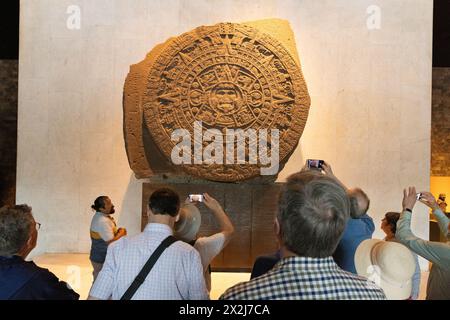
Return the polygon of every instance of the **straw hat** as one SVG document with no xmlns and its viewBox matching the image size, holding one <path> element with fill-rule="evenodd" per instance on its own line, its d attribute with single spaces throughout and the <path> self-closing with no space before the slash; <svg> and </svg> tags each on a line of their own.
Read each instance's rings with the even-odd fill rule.
<svg viewBox="0 0 450 320">
<path fill-rule="evenodd" d="M 416 265 L 414 257 L 408 248 L 401 244 L 396 242 L 391 242 L 375 239 L 369 239 L 362 242 L 358 247 L 355 254 L 355 265 L 358 275 L 366 277 L 373 281 L 383 289 L 388 300 L 396 300 L 407 299 L 411 296 L 412 286 L 412 278 L 414 274 Z"/>
<path fill-rule="evenodd" d="M 193 204 L 183 204 L 180 209 L 179 214 L 179 220 L 175 223 L 174 230 L 174 234 L 177 238 L 186 242 L 189 242 L 195 239 L 199 230 L 201 223 L 201 215 L 197 207 Z"/>
</svg>

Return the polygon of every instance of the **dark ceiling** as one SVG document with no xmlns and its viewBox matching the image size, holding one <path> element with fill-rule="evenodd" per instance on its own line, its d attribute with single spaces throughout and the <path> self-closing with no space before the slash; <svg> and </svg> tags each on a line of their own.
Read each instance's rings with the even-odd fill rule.
<svg viewBox="0 0 450 320">
<path fill-rule="evenodd" d="M 19 41 L 19 0 L 5 0 L 0 2 L 0 59 L 18 59 Z"/>
<path fill-rule="evenodd" d="M 434 10 L 433 33 L 433 67 L 450 67 L 450 0 L 434 0 Z"/>
<path fill-rule="evenodd" d="M 450 67 L 450 0 L 434 0 L 434 19 L 433 42 L 433 66 L 438 67 Z M 19 37 L 19 0 L 5 0 L 0 2 L 0 59 L 18 59 Z"/>
</svg>

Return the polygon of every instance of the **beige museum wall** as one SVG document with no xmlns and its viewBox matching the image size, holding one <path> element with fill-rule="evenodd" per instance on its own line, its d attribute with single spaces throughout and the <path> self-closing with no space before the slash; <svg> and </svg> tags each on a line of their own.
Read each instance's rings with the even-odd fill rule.
<svg viewBox="0 0 450 320">
<path fill-rule="evenodd" d="M 385 211 L 400 209 L 403 186 L 415 185 L 421 189 L 429 189 L 430 156 L 432 0 L 309 0 L 271 1 L 221 0 L 21 0 L 17 193 L 17 201 L 32 204 L 37 221 L 43 225 L 36 254 L 43 252 L 88 252 L 90 244 L 88 231 L 92 214 L 89 206 L 99 194 L 108 194 L 116 205 L 118 222 L 133 234 L 140 230 L 141 181 L 136 181 L 128 165 L 122 136 L 122 87 L 130 65 L 140 61 L 152 47 L 170 37 L 192 29 L 200 25 L 228 21 L 236 22 L 275 17 L 289 20 L 295 34 L 304 74 L 312 100 L 310 115 L 300 145 L 280 175 L 280 181 L 300 167 L 306 158 L 323 158 L 332 163 L 335 173 L 350 186 L 359 186 L 366 190 L 372 200 L 370 214 L 374 217 L 377 227 L 375 237 L 381 237 L 379 222 Z M 427 210 L 419 204 L 413 219 L 413 228 L 419 236 L 428 238 Z M 76 4 L 81 10 L 81 27 L 78 31 L 66 28 L 67 7 Z M 373 4 L 380 9 L 380 29 L 369 29 L 366 22 L 372 16 L 366 11 Z"/>
</svg>

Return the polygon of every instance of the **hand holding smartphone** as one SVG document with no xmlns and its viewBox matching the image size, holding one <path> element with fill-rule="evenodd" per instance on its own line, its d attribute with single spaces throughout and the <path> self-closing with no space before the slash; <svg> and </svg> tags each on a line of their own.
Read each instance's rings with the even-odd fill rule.
<svg viewBox="0 0 450 320">
<path fill-rule="evenodd" d="M 307 165 L 309 169 L 314 169 L 319 170 L 323 169 L 324 160 L 310 159 L 307 160 Z"/>
<path fill-rule="evenodd" d="M 204 200 L 203 195 L 201 194 L 189 194 L 189 196 L 188 197 L 190 202 L 203 202 Z"/>
</svg>

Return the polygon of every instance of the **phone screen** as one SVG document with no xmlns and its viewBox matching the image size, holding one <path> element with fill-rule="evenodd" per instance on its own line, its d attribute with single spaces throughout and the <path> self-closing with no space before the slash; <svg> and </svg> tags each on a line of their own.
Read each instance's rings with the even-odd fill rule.
<svg viewBox="0 0 450 320">
<path fill-rule="evenodd" d="M 189 201 L 192 202 L 203 202 L 203 195 L 201 194 L 192 194 L 190 195 L 189 196 Z"/>
<path fill-rule="evenodd" d="M 310 168 L 321 169 L 324 162 L 325 161 L 321 160 L 308 159 L 308 168 Z"/>
</svg>

